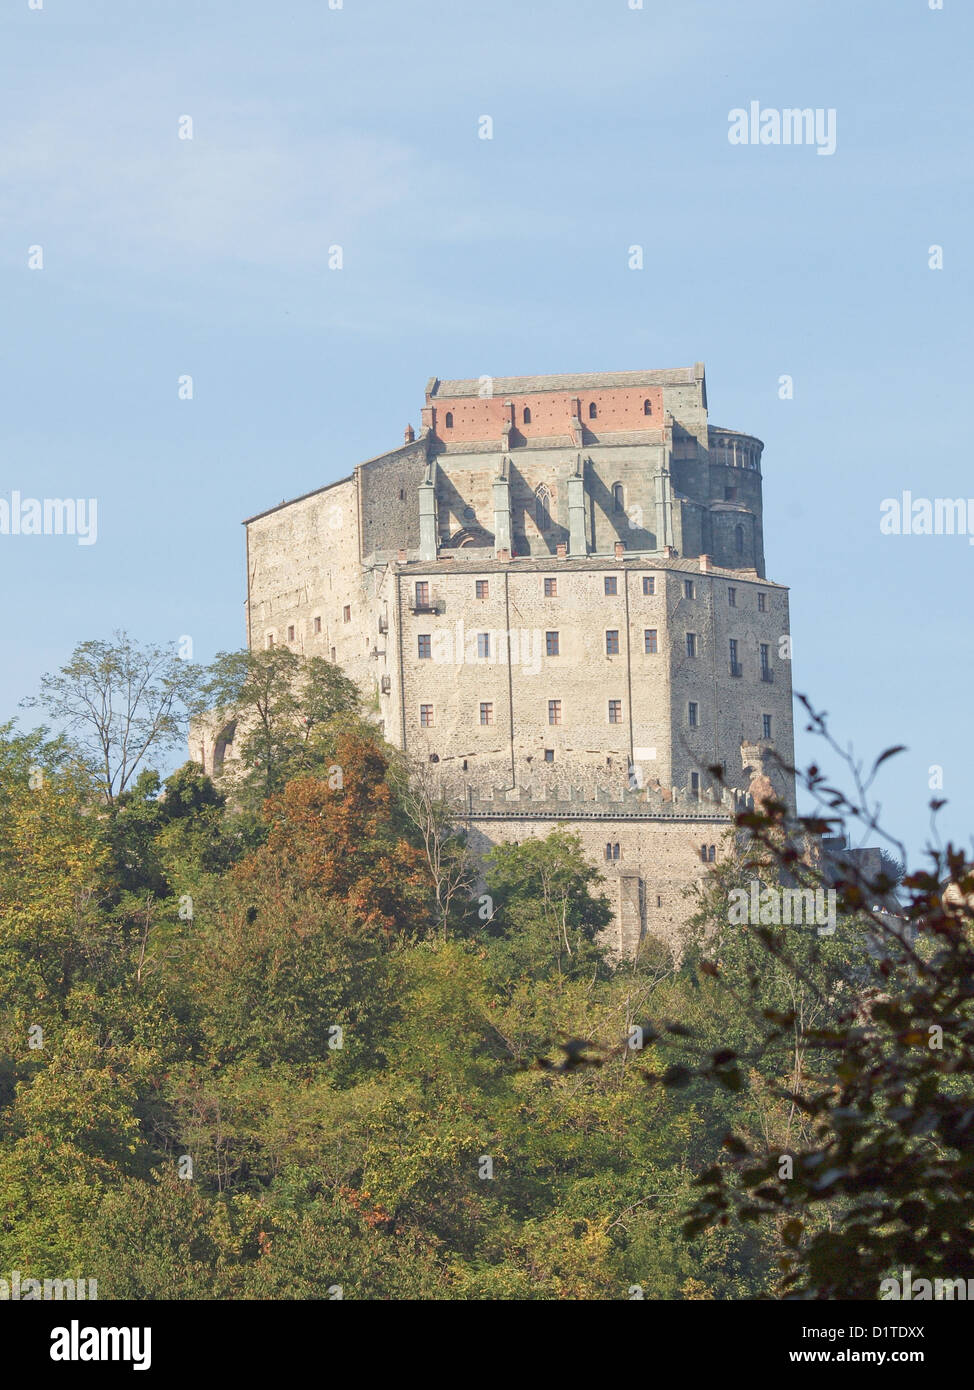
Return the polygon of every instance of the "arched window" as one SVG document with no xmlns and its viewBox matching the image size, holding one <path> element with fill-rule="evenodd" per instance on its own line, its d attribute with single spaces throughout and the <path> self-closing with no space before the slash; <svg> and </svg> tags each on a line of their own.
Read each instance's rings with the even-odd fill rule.
<svg viewBox="0 0 974 1390">
<path fill-rule="evenodd" d="M 737 525 L 735 528 L 735 547 L 738 555 L 743 555 L 744 551 L 744 533 L 743 526 Z"/>
<path fill-rule="evenodd" d="M 612 486 L 613 507 L 615 512 L 623 512 L 625 509 L 624 490 L 623 486 L 619 481 Z"/>
<path fill-rule="evenodd" d="M 650 416 L 652 413 L 652 407 L 650 399 L 645 399 L 643 406 L 643 411 L 645 416 Z"/>
<path fill-rule="evenodd" d="M 525 407 L 523 411 L 523 424 L 531 424 L 531 411 L 529 407 Z"/>
<path fill-rule="evenodd" d="M 535 521 L 539 532 L 549 531 L 551 524 L 550 510 L 551 500 L 550 490 L 546 484 L 542 484 L 536 489 L 535 498 Z"/>
<path fill-rule="evenodd" d="M 595 402 L 590 402 L 588 413 L 590 419 L 597 419 L 597 406 Z"/>
<path fill-rule="evenodd" d="M 716 848 L 714 844 L 709 846 L 708 858 L 709 862 L 715 862 Z"/>
<path fill-rule="evenodd" d="M 448 411 L 445 416 L 445 427 L 452 430 L 454 423 L 453 413 Z"/>
<path fill-rule="evenodd" d="M 706 863 L 708 859 L 707 850 L 706 844 L 702 844 L 700 848 L 701 852 L 701 860 Z"/>
</svg>

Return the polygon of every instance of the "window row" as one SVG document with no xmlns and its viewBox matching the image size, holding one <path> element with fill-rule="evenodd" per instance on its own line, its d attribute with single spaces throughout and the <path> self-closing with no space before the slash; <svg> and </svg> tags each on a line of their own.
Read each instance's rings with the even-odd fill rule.
<svg viewBox="0 0 974 1390">
<path fill-rule="evenodd" d="M 588 402 L 587 413 L 589 419 L 598 419 L 598 408 L 596 402 Z M 445 411 L 444 426 L 447 429 L 454 429 L 454 415 L 452 411 Z M 524 406 L 522 410 L 522 423 L 526 425 L 532 423 L 531 407 Z M 653 415 L 652 403 L 650 399 L 644 399 L 643 406 L 643 415 L 647 417 Z"/>
<path fill-rule="evenodd" d="M 547 723 L 552 726 L 560 726 L 563 722 L 563 707 L 561 699 L 550 699 L 547 703 Z M 621 699 L 612 699 L 607 702 L 607 723 L 612 724 L 623 724 L 623 703 Z M 421 728 L 435 728 L 435 712 L 433 703 L 421 703 L 419 707 L 419 722 Z M 479 703 L 479 723 L 485 727 L 494 724 L 494 703 L 485 701 Z M 546 754 L 546 761 L 553 761 L 553 756 L 549 759 Z"/>
<path fill-rule="evenodd" d="M 430 581 L 416 581 L 414 604 L 416 610 L 431 607 Z M 618 576 L 606 575 L 603 580 L 605 596 L 619 596 Z M 476 579 L 475 584 L 475 597 L 479 600 L 487 600 L 490 596 L 490 585 L 488 579 Z M 558 580 L 554 577 L 544 577 L 543 582 L 543 593 L 545 597 L 558 597 Z M 657 592 L 655 575 L 643 575 L 642 580 L 642 594 L 653 597 Z M 683 596 L 690 601 L 696 598 L 696 581 L 688 579 L 683 581 Z M 760 590 L 757 595 L 757 612 L 767 612 L 767 594 Z M 737 608 L 737 587 L 729 586 L 727 592 L 728 606 Z M 350 606 L 345 607 L 346 621 L 350 619 Z"/>
</svg>

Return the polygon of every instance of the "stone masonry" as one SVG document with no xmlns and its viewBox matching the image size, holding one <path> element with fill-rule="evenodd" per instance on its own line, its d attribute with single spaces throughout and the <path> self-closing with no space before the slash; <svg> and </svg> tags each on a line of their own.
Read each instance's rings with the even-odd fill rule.
<svg viewBox="0 0 974 1390">
<path fill-rule="evenodd" d="M 787 590 L 764 576 L 760 439 L 709 424 L 703 364 L 691 368 L 609 374 L 429 381 L 418 434 L 409 426 L 403 445 L 357 466 L 349 477 L 247 520 L 247 641 L 254 648 L 278 643 L 339 663 L 375 705 L 384 736 L 414 759 L 430 765 L 478 851 L 568 825 L 605 875 L 616 916 L 611 945 L 627 955 L 650 933 L 677 945 L 688 908 L 684 890 L 722 856 L 732 816 L 757 776 L 770 775 L 780 796 L 793 808 L 794 788 L 767 755 L 794 763 Z M 199 726 L 194 751 L 213 772 L 232 751 L 232 730 Z M 718 796 L 710 766 L 722 764 L 727 786 Z"/>
</svg>

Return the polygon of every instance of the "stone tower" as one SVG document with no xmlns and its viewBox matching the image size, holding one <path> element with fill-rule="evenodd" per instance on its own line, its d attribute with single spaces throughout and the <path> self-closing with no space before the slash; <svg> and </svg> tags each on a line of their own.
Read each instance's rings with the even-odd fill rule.
<svg viewBox="0 0 974 1390">
<path fill-rule="evenodd" d="M 410 425 L 401 446 L 358 465 L 348 477 L 247 520 L 247 639 L 255 648 L 277 643 L 339 663 L 376 702 L 384 736 L 414 758 L 435 765 L 443 792 L 454 803 L 475 848 L 542 834 L 561 822 L 580 833 L 586 853 L 603 869 L 616 915 L 614 946 L 629 954 L 648 933 L 676 941 L 688 907 L 682 891 L 720 856 L 733 813 L 747 798 L 754 767 L 794 763 L 787 590 L 764 575 L 761 440 L 709 424 L 703 363 L 689 368 L 580 375 L 428 381 L 418 434 Z M 202 753 L 211 769 L 230 747 L 224 730 Z M 794 784 L 779 772 L 778 796 L 794 806 Z M 720 764 L 727 786 L 718 793 L 710 767 Z"/>
</svg>

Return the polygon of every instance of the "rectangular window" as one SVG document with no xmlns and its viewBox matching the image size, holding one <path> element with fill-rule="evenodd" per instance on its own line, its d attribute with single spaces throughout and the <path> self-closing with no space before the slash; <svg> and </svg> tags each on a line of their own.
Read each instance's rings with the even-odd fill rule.
<svg viewBox="0 0 974 1390">
<path fill-rule="evenodd" d="M 642 581 L 643 595 L 655 595 L 655 576 L 644 576 Z"/>
<path fill-rule="evenodd" d="M 694 581 L 690 580 L 684 580 L 684 597 L 688 599 L 693 599 L 695 595 L 694 585 Z"/>
<path fill-rule="evenodd" d="M 729 667 L 731 676 L 738 677 L 742 675 L 742 668 L 738 660 L 738 643 L 737 639 L 729 639 Z"/>
<path fill-rule="evenodd" d="M 696 633 L 686 633 L 686 648 L 687 656 L 693 658 L 697 656 L 696 639 Z"/>
<path fill-rule="evenodd" d="M 320 635 L 322 628 L 322 621 L 320 616 L 314 618 L 314 631 L 315 635 Z"/>
<path fill-rule="evenodd" d="M 480 600 L 486 600 L 489 596 L 489 582 L 486 580 L 477 580 L 475 586 L 476 598 Z"/>
<path fill-rule="evenodd" d="M 605 649 L 607 655 L 619 654 L 619 630 L 607 630 L 605 634 Z"/>
<path fill-rule="evenodd" d="M 415 585 L 415 607 L 424 607 L 429 605 L 429 583 L 426 581 L 417 581 Z"/>
<path fill-rule="evenodd" d="M 417 639 L 418 641 L 418 659 L 431 659 L 431 634 L 419 634 Z"/>
<path fill-rule="evenodd" d="M 766 612 L 766 593 L 760 591 L 757 596 L 758 600 L 758 612 Z"/>
<path fill-rule="evenodd" d="M 491 702 L 482 702 L 480 705 L 480 725 L 491 725 L 493 722 L 493 706 Z"/>
<path fill-rule="evenodd" d="M 608 722 L 611 724 L 618 724 L 622 723 L 622 700 L 610 700 L 608 703 Z"/>
<path fill-rule="evenodd" d="M 764 739 L 769 740 L 772 738 L 772 717 L 768 714 L 762 715 L 763 727 L 762 735 Z"/>
<path fill-rule="evenodd" d="M 288 641 L 292 643 L 295 639 L 295 629 L 294 625 L 289 625 L 287 630 L 288 632 Z"/>
<path fill-rule="evenodd" d="M 656 654 L 658 651 L 658 634 L 656 629 L 648 629 L 644 631 L 644 649 L 646 654 Z"/>
<path fill-rule="evenodd" d="M 544 597 L 557 597 L 557 578 L 544 578 Z"/>
<path fill-rule="evenodd" d="M 544 761 L 547 763 L 553 763 L 555 759 L 554 749 L 544 749 Z"/>
<path fill-rule="evenodd" d="M 737 499 L 737 488 L 733 486 L 726 486 L 724 490 L 724 501 L 733 501 Z"/>
<path fill-rule="evenodd" d="M 549 725 L 560 725 L 562 720 L 562 704 L 561 700 L 548 700 L 548 721 Z"/>
<path fill-rule="evenodd" d="M 546 649 L 547 656 L 559 656 L 559 633 L 556 631 L 550 631 L 545 633 Z"/>
<path fill-rule="evenodd" d="M 478 658 L 484 658 L 486 659 L 490 657 L 490 637 L 489 633 L 479 633 L 477 636 L 477 652 Z"/>
<path fill-rule="evenodd" d="M 694 772 L 691 776 L 690 795 L 691 799 L 695 800 L 699 799 L 700 785 L 700 781 L 699 774 Z"/>
<path fill-rule="evenodd" d="M 616 595 L 618 592 L 617 576 L 604 576 L 604 593 L 607 595 Z"/>
<path fill-rule="evenodd" d="M 689 727 L 694 728 L 698 726 L 698 706 L 696 702 L 688 702 L 688 723 Z"/>
<path fill-rule="evenodd" d="M 333 645 L 330 649 L 330 659 L 332 664 L 336 664 L 336 649 Z"/>
<path fill-rule="evenodd" d="M 343 621 L 346 623 L 350 622 L 351 616 L 351 606 L 346 604 L 343 608 Z"/>
<path fill-rule="evenodd" d="M 761 643 L 759 648 L 760 654 L 760 666 L 763 673 L 769 671 L 769 644 Z"/>
<path fill-rule="evenodd" d="M 420 704 L 420 726 L 423 728 L 432 728 L 434 724 L 433 713 L 433 704 Z"/>
<path fill-rule="evenodd" d="M 728 595 L 728 603 L 730 607 L 736 607 L 736 588 L 730 586 L 727 591 Z"/>
</svg>

